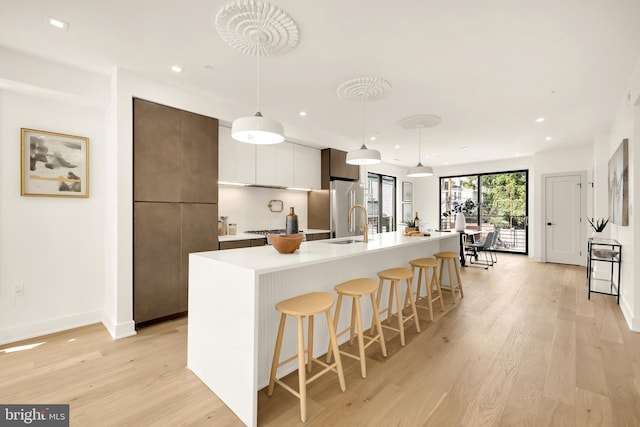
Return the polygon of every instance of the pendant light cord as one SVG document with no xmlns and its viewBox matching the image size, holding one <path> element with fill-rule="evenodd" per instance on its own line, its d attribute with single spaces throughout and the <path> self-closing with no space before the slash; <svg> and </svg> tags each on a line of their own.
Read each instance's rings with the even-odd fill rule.
<svg viewBox="0 0 640 427">
<path fill-rule="evenodd" d="M 421 131 L 421 126 L 418 126 L 419 136 L 419 157 L 418 162 L 421 163 L 421 137 L 420 139 Z"/>
<path fill-rule="evenodd" d="M 257 40 L 256 49 L 256 82 L 257 104 L 257 110 L 256 110 L 259 114 L 260 110 L 260 44 L 259 40 Z"/>
<path fill-rule="evenodd" d="M 365 124 L 364 113 L 365 97 L 363 94 L 361 97 L 361 114 L 362 134 L 362 148 L 366 147 L 365 146 Z"/>
</svg>

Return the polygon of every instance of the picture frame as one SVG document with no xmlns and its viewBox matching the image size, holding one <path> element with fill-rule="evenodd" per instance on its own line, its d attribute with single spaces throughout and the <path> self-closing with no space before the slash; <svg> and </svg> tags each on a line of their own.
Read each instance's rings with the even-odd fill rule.
<svg viewBox="0 0 640 427">
<path fill-rule="evenodd" d="M 628 226 L 629 208 L 628 156 L 628 139 L 623 139 L 621 143 L 616 150 L 610 159 L 608 165 L 609 218 L 612 223 L 617 225 L 624 226 Z"/>
<path fill-rule="evenodd" d="M 413 206 L 411 202 L 407 203 L 402 203 L 402 220 L 403 224 L 406 220 L 410 220 L 414 219 L 413 214 Z"/>
<path fill-rule="evenodd" d="M 402 183 L 402 201 L 405 202 L 412 202 L 412 196 L 413 192 L 412 187 L 412 182 L 408 182 L 404 181 Z"/>
<path fill-rule="evenodd" d="M 21 196 L 48 197 L 89 198 L 89 138 L 85 137 L 32 129 L 21 128 Z"/>
</svg>

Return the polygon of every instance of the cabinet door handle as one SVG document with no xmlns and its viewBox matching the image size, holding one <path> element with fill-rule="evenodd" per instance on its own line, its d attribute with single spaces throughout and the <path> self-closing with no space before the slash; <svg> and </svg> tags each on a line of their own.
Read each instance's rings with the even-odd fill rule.
<svg viewBox="0 0 640 427">
<path fill-rule="evenodd" d="M 547 222 L 548 227 L 549 226 L 554 225 L 550 222 Z"/>
</svg>

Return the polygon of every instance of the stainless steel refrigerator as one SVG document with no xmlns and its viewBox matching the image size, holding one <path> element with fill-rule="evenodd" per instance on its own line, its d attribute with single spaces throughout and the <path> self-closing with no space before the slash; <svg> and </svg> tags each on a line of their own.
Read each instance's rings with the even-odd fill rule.
<svg viewBox="0 0 640 427">
<path fill-rule="evenodd" d="M 352 221 L 350 225 L 348 221 L 349 210 L 353 205 L 358 204 L 366 207 L 365 202 L 365 192 L 364 185 L 358 182 L 334 180 L 330 182 L 330 191 L 329 195 L 330 201 L 330 221 L 332 237 L 343 237 L 361 235 L 360 229 L 366 220 L 361 209 L 356 208 L 352 214 Z"/>
</svg>

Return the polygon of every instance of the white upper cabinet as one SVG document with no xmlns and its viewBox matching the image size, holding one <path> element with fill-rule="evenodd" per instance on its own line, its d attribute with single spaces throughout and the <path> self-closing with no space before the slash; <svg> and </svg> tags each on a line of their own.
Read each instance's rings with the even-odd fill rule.
<svg viewBox="0 0 640 427">
<path fill-rule="evenodd" d="M 287 142 L 271 145 L 256 145 L 239 142 L 231 138 L 231 128 L 219 126 L 219 159 L 218 176 L 219 181 L 226 182 L 272 186 L 320 189 L 321 185 L 321 150 Z"/>
<path fill-rule="evenodd" d="M 223 126 L 219 126 L 219 166 L 218 171 L 219 177 L 219 181 L 249 184 L 256 184 L 256 146 L 252 144 L 242 143 L 231 138 L 231 129 Z"/>
<path fill-rule="evenodd" d="M 294 144 L 284 142 L 279 144 L 269 145 L 256 145 L 256 184 L 263 185 L 269 185 L 287 187 L 293 186 L 294 178 Z"/>
<path fill-rule="evenodd" d="M 294 147 L 294 183 L 292 187 L 314 189 L 321 189 L 321 151 L 317 149 L 295 144 Z"/>
</svg>

